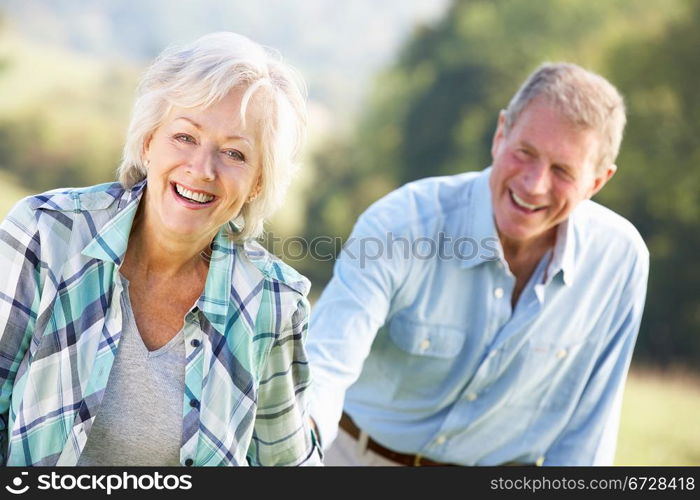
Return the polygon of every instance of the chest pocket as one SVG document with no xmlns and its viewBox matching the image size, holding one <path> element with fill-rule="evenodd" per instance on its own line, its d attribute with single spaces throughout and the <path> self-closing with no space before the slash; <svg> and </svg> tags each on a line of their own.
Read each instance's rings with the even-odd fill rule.
<svg viewBox="0 0 700 500">
<path fill-rule="evenodd" d="M 590 360 L 594 358 L 595 343 L 585 339 L 579 339 L 575 341 L 562 342 L 528 341 L 516 355 L 515 363 L 519 371 L 517 382 L 518 390 L 514 392 L 508 403 L 509 406 L 560 411 L 569 405 L 575 405 L 586 383 L 590 369 Z"/>
<path fill-rule="evenodd" d="M 396 317 L 389 326 L 390 349 L 394 352 L 390 357 L 401 365 L 401 371 L 410 376 L 397 378 L 394 395 L 397 399 L 410 400 L 418 405 L 440 405 L 439 401 L 447 398 L 455 386 L 453 378 L 455 373 L 461 371 L 459 366 L 463 361 L 460 356 L 466 337 L 466 331 L 461 329 L 448 326 L 422 323 Z"/>
<path fill-rule="evenodd" d="M 455 357 L 461 351 L 465 338 L 465 332 L 457 328 L 439 325 L 419 323 L 404 319 L 396 318 L 390 324 L 389 333 L 394 344 L 402 350 L 412 355 L 447 359 Z"/>
</svg>

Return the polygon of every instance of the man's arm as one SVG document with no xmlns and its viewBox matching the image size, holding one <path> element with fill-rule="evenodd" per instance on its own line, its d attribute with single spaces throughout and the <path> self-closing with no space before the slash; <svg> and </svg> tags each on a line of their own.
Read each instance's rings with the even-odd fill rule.
<svg viewBox="0 0 700 500">
<path fill-rule="evenodd" d="M 334 276 L 327 286 L 312 313 L 309 340 L 307 347 L 313 376 L 311 406 L 311 416 L 318 429 L 323 447 L 327 448 L 335 438 L 346 390 L 359 376 L 378 329 L 385 323 L 394 295 L 406 276 L 408 258 L 397 248 L 388 249 L 388 236 L 399 237 L 390 229 L 396 226 L 396 212 L 401 203 L 401 197 L 395 193 L 376 204 L 360 217 L 334 268 Z"/>
<path fill-rule="evenodd" d="M 611 465 L 614 460 L 624 386 L 642 316 L 645 301 L 648 271 L 648 254 L 645 249 L 638 257 L 632 268 L 606 342 L 600 353 L 588 382 L 574 412 L 565 428 L 545 455 L 545 465 Z"/>
</svg>

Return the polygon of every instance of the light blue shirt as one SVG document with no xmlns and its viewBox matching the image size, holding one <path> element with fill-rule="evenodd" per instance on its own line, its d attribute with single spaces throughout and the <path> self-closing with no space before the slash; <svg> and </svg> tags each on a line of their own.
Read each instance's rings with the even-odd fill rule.
<svg viewBox="0 0 700 500">
<path fill-rule="evenodd" d="M 488 179 L 490 168 L 482 172 L 426 179 L 408 184 L 375 203 L 359 219 L 335 267 L 333 277 L 313 311 L 308 346 L 313 379 L 312 412 L 325 447 L 335 438 L 342 407 L 374 440 L 398 452 L 417 454 L 439 461 L 467 465 L 496 465 L 514 461 L 544 465 L 611 464 L 614 456 L 623 387 L 643 311 L 648 271 L 648 252 L 636 229 L 619 215 L 592 201 L 583 201 L 558 228 L 555 247 L 543 257 L 512 310 L 511 297 L 516 280 L 503 257 L 494 222 Z"/>
</svg>

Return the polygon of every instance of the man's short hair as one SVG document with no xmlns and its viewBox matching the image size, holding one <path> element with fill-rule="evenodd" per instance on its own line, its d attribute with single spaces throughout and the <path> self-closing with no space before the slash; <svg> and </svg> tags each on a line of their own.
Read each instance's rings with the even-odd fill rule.
<svg viewBox="0 0 700 500">
<path fill-rule="evenodd" d="M 574 124 L 583 128 L 597 131 L 600 139 L 600 146 L 596 163 L 599 172 L 613 164 L 618 154 L 626 121 L 624 102 L 622 97 L 616 88 L 604 78 L 577 65 L 569 63 L 544 63 L 533 72 L 523 84 L 511 100 L 505 112 L 505 129 L 506 133 L 513 126 L 522 112 L 533 99 L 540 98 L 553 105 Z"/>
</svg>

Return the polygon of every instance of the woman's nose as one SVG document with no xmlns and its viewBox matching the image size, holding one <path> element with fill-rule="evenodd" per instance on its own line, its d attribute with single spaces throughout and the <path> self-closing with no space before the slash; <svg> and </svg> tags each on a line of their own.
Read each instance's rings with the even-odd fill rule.
<svg viewBox="0 0 700 500">
<path fill-rule="evenodd" d="M 215 156 L 210 152 L 205 150 L 205 148 L 201 148 L 190 160 L 188 168 L 188 172 L 192 175 L 204 181 L 211 181 L 215 179 L 216 175 Z"/>
</svg>

